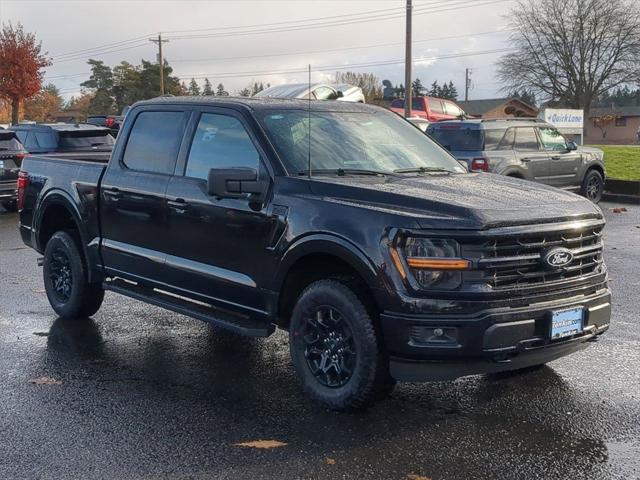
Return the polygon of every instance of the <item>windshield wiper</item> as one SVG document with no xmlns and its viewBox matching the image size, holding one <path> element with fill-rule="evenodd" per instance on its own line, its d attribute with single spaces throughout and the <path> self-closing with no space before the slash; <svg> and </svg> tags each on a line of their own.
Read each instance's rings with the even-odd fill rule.
<svg viewBox="0 0 640 480">
<path fill-rule="evenodd" d="M 334 174 L 339 176 L 352 175 L 360 175 L 379 176 L 383 176 L 394 175 L 394 172 L 388 171 L 384 171 L 364 169 L 340 168 L 336 169 L 312 169 L 310 174 Z M 303 170 L 298 172 L 298 175 L 308 175 L 310 170 Z"/>
<path fill-rule="evenodd" d="M 426 167 L 419 167 L 403 168 L 394 170 L 394 173 L 453 173 L 453 172 L 444 168 L 436 167 Z"/>
</svg>

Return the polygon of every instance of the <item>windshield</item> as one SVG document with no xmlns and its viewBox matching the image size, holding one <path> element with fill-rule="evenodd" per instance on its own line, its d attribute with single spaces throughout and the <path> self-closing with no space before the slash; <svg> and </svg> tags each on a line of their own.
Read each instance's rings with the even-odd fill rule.
<svg viewBox="0 0 640 480">
<path fill-rule="evenodd" d="M 98 148 L 102 149 L 107 148 L 112 148 L 114 143 L 114 139 L 107 130 L 85 130 L 87 131 L 60 132 L 60 141 L 59 145 L 61 149 L 85 149 Z"/>
<path fill-rule="evenodd" d="M 456 160 L 416 128 L 395 114 L 383 110 L 368 112 L 310 112 L 299 110 L 266 111 L 260 120 L 290 175 L 309 170 L 309 147 L 311 155 L 311 170 L 370 170 L 389 173 L 399 170 L 413 169 L 440 170 L 451 172 L 464 172 Z M 311 122 L 309 129 L 309 115 Z"/>
<path fill-rule="evenodd" d="M 448 150 L 453 151 L 479 151 L 483 150 L 484 139 L 482 130 L 477 129 L 461 128 L 457 125 L 453 126 L 438 126 L 431 126 L 427 131 L 432 137 Z"/>
</svg>

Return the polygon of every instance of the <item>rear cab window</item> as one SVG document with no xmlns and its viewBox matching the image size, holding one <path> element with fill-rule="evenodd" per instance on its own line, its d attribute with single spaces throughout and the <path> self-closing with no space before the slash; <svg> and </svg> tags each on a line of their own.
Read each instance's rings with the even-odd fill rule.
<svg viewBox="0 0 640 480">
<path fill-rule="evenodd" d="M 136 117 L 128 138 L 122 160 L 123 164 L 129 169 L 153 173 L 157 173 L 169 175 L 173 174 L 178 154 L 184 133 L 187 115 L 184 111 L 142 111 Z"/>
<path fill-rule="evenodd" d="M 0 130 L 0 156 L 4 153 L 8 152 L 21 151 L 25 151 L 22 145 L 16 136 L 15 132 L 9 131 L 5 132 Z"/>
</svg>

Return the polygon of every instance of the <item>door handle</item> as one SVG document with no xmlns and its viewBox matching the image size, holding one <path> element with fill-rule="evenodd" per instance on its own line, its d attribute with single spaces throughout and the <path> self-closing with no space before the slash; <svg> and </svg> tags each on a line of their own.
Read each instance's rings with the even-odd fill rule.
<svg viewBox="0 0 640 480">
<path fill-rule="evenodd" d="M 190 208 L 190 206 L 185 200 L 181 198 L 177 198 L 176 200 L 168 200 L 167 203 L 170 209 L 174 211 L 179 214 L 183 214 L 187 212 Z"/>
<path fill-rule="evenodd" d="M 122 193 L 117 188 L 113 188 L 111 189 L 107 189 L 103 190 L 104 195 L 111 198 L 111 200 L 116 201 L 121 199 L 122 197 Z"/>
<path fill-rule="evenodd" d="M 552 156 L 551 159 L 554 160 L 559 160 L 563 157 L 559 156 L 555 155 L 557 156 Z"/>
</svg>

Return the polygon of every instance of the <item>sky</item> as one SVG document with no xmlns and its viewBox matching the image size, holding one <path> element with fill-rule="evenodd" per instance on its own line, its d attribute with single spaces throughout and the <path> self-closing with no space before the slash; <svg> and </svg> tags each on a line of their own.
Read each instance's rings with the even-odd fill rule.
<svg viewBox="0 0 640 480">
<path fill-rule="evenodd" d="M 187 83 L 194 76 L 201 85 L 207 76 L 214 86 L 221 82 L 232 95 L 254 81 L 275 84 L 307 81 L 307 65 L 311 65 L 313 81 L 331 82 L 336 70 L 374 73 L 381 80 L 388 79 L 394 84 L 404 83 L 405 0 L 55 0 L 0 0 L 0 22 L 21 22 L 26 30 L 35 34 L 54 63 L 46 70 L 45 83 L 54 83 L 66 98 L 80 93 L 80 83 L 89 77 L 88 58 L 100 59 L 112 67 L 124 60 L 134 64 L 156 59 L 157 46 L 147 39 L 161 35 L 170 42 L 163 44 L 165 57 L 179 77 Z M 495 76 L 495 61 L 509 49 L 507 15 L 515 3 L 510 0 L 413 0 L 413 78 L 419 77 L 424 85 L 452 80 L 458 89 L 461 100 L 464 95 L 465 69 L 471 69 L 470 99 L 494 98 L 504 95 Z"/>
</svg>

